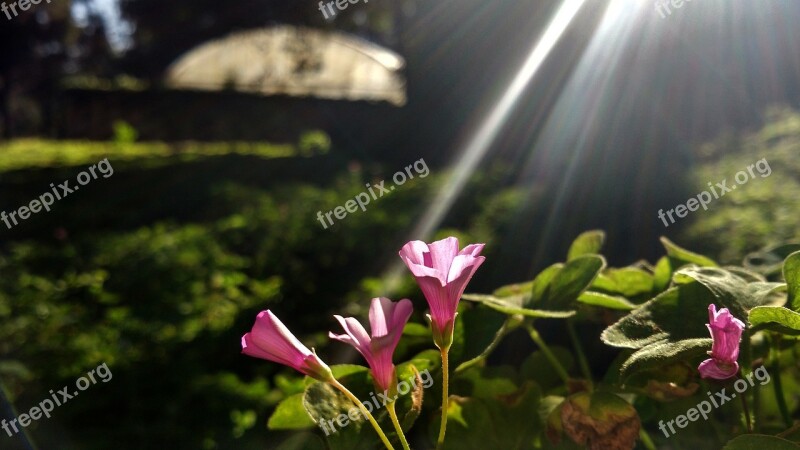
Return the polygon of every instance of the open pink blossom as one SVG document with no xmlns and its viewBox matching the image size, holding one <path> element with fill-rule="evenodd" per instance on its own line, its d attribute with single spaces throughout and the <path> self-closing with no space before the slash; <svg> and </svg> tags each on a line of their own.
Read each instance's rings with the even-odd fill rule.
<svg viewBox="0 0 800 450">
<path fill-rule="evenodd" d="M 330 368 L 312 351 L 302 344 L 270 310 L 259 312 L 251 332 L 245 334 L 241 339 L 242 353 L 254 357 L 276 362 L 293 368 L 306 375 L 322 381 L 327 381 L 333 378 Z"/>
<path fill-rule="evenodd" d="M 386 297 L 372 299 L 369 315 L 371 337 L 359 321 L 351 317 L 333 316 L 339 321 L 346 333 L 341 335 L 329 333 L 330 337 L 353 346 L 362 354 L 369 364 L 373 378 L 381 390 L 391 390 L 395 376 L 395 367 L 392 361 L 393 354 L 401 336 L 404 328 L 413 310 L 412 302 L 406 298 L 395 303 Z"/>
<path fill-rule="evenodd" d="M 738 371 L 739 367 L 737 361 L 739 353 L 739 346 L 742 333 L 745 327 L 744 323 L 732 315 L 727 308 L 723 308 L 717 312 L 715 304 L 710 304 L 709 309 L 709 322 L 707 326 L 713 339 L 712 349 L 708 354 L 712 357 L 702 362 L 698 368 L 702 377 L 723 380 L 733 377 Z"/>
<path fill-rule="evenodd" d="M 448 348 L 452 340 L 452 335 L 458 304 L 468 283 L 478 268 L 484 262 L 485 257 L 479 256 L 485 244 L 472 244 L 459 251 L 459 240 L 453 236 L 428 244 L 421 241 L 409 241 L 399 252 L 400 256 L 415 277 L 430 307 L 430 316 L 435 343 L 441 348 Z"/>
</svg>

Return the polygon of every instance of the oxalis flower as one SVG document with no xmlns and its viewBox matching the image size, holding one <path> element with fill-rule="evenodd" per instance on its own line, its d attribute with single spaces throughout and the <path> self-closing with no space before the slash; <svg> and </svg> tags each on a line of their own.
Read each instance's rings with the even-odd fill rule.
<svg viewBox="0 0 800 450">
<path fill-rule="evenodd" d="M 241 339 L 242 353 L 247 355 L 279 363 L 290 367 L 306 375 L 321 381 L 329 381 L 334 379 L 330 369 L 316 354 L 301 343 L 270 310 L 259 312 L 251 332 L 245 334 Z"/>
<path fill-rule="evenodd" d="M 458 304 L 470 279 L 484 261 L 485 257 L 479 256 L 485 244 L 472 244 L 459 251 L 459 240 L 453 236 L 428 244 L 421 241 L 409 241 L 398 253 L 413 274 L 429 305 L 431 313 L 429 317 L 435 342 L 440 349 L 448 349 L 452 341 L 452 335 Z"/>
<path fill-rule="evenodd" d="M 405 326 L 410 317 L 413 310 L 411 300 L 403 299 L 395 303 L 386 297 L 372 299 L 369 316 L 371 335 L 364 328 L 359 321 L 352 317 L 344 318 L 338 315 L 334 316 L 341 324 L 346 334 L 339 335 L 328 333 L 331 338 L 351 345 L 362 354 L 369 364 L 373 378 L 379 389 L 392 391 L 395 386 L 395 367 L 392 361 L 393 354 L 399 341 Z"/>
<path fill-rule="evenodd" d="M 737 362 L 739 351 L 740 338 L 745 327 L 744 323 L 732 315 L 727 308 L 723 308 L 717 312 L 715 304 L 710 304 L 709 309 L 709 322 L 707 326 L 713 339 L 712 350 L 708 353 L 711 357 L 700 364 L 698 369 L 702 377 L 723 380 L 731 378 L 738 372 L 739 366 Z"/>
</svg>

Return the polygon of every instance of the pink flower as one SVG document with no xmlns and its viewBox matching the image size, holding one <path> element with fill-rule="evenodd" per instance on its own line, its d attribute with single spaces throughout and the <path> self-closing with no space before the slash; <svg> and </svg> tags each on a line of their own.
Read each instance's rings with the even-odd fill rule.
<svg viewBox="0 0 800 450">
<path fill-rule="evenodd" d="M 744 323 L 732 315 L 727 308 L 722 308 L 718 313 L 715 305 L 711 304 L 709 308 L 709 322 L 707 326 L 713 339 L 712 349 L 708 354 L 712 357 L 702 362 L 698 368 L 703 378 L 711 378 L 719 380 L 723 380 L 733 377 L 738 371 L 739 367 L 737 361 L 739 353 L 740 338 L 745 327 Z"/>
<path fill-rule="evenodd" d="M 247 355 L 279 363 L 293 368 L 306 375 L 322 381 L 327 381 L 333 378 L 330 368 L 312 351 L 302 344 L 270 310 L 259 312 L 251 332 L 245 334 L 241 339 L 242 353 Z"/>
<path fill-rule="evenodd" d="M 338 315 L 334 316 L 339 322 L 347 334 L 337 335 L 331 332 L 330 337 L 353 346 L 362 354 L 369 364 L 373 378 L 381 390 L 391 390 L 395 376 L 395 367 L 392 361 L 392 357 L 403 331 L 404 327 L 409 319 L 413 309 L 412 304 L 407 298 L 394 303 L 389 298 L 373 298 L 369 313 L 371 337 L 360 323 L 354 318 L 344 318 Z"/>
<path fill-rule="evenodd" d="M 485 257 L 479 256 L 485 244 L 472 244 L 459 251 L 459 241 L 454 236 L 429 244 L 419 241 L 408 242 L 398 253 L 415 277 L 430 307 L 430 318 L 436 344 L 441 348 L 448 348 L 452 341 L 452 335 L 458 304 L 468 283 L 478 268 L 484 262 Z"/>
</svg>

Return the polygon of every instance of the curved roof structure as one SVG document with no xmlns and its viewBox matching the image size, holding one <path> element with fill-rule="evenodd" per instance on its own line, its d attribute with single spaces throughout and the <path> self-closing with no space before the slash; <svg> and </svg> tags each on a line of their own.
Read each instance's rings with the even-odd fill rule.
<svg viewBox="0 0 800 450">
<path fill-rule="evenodd" d="M 405 81 L 401 71 L 405 64 L 404 59 L 392 51 L 354 36 L 300 27 L 282 25 L 263 29 L 235 33 L 223 38 L 207 42 L 186 53 L 169 67 L 166 78 L 167 86 L 178 89 L 212 90 L 233 89 L 237 91 L 269 95 L 311 96 L 330 99 L 384 101 L 400 106 L 406 102 Z"/>
</svg>

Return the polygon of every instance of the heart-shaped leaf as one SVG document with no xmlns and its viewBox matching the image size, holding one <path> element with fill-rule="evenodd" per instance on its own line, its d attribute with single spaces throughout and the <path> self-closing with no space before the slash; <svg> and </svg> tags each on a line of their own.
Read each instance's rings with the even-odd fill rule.
<svg viewBox="0 0 800 450">
<path fill-rule="evenodd" d="M 680 247 L 665 237 L 661 237 L 661 241 L 667 252 L 667 255 L 671 260 L 673 268 L 679 268 L 682 266 L 689 264 L 693 264 L 704 267 L 715 267 L 719 265 L 710 258 L 695 253 Z"/>
<path fill-rule="evenodd" d="M 595 254 L 599 254 L 603 246 L 605 239 L 605 233 L 600 230 L 591 230 L 583 233 L 576 238 L 571 245 L 568 252 L 567 261 L 571 261 L 581 256 Z"/>
<path fill-rule="evenodd" d="M 605 259 L 597 254 L 579 257 L 568 262 L 556 272 L 552 267 L 545 270 L 550 281 L 545 289 L 541 289 L 541 283 L 537 284 L 538 276 L 534 283 L 532 293 L 531 304 L 525 306 L 534 306 L 546 310 L 568 310 L 574 308 L 574 304 L 582 292 L 589 288 L 605 265 Z"/>
<path fill-rule="evenodd" d="M 610 295 L 598 292 L 590 291 L 584 291 L 578 298 L 579 302 L 587 305 L 603 307 L 605 308 L 619 310 L 634 310 L 637 306 L 623 297 Z"/>
<path fill-rule="evenodd" d="M 303 393 L 299 393 L 288 397 L 281 402 L 270 417 L 267 425 L 270 430 L 296 430 L 312 428 L 315 424 L 304 407 L 303 402 Z"/>
<path fill-rule="evenodd" d="M 800 311 L 800 252 L 795 252 L 788 256 L 785 261 L 783 267 L 783 274 L 787 284 L 788 294 L 788 306 L 795 311 Z"/>
<path fill-rule="evenodd" d="M 749 322 L 754 329 L 766 329 L 789 335 L 796 336 L 800 335 L 800 313 L 795 312 L 783 307 L 772 307 L 766 306 L 753 308 L 750 312 L 749 317 Z"/>
<path fill-rule="evenodd" d="M 686 339 L 675 342 L 664 341 L 647 346 L 633 353 L 622 365 L 620 371 L 623 380 L 633 374 L 640 371 L 662 366 L 685 360 L 697 356 L 705 354 L 711 347 L 712 343 L 712 339 L 708 338 L 698 338 L 696 339 Z"/>
</svg>

